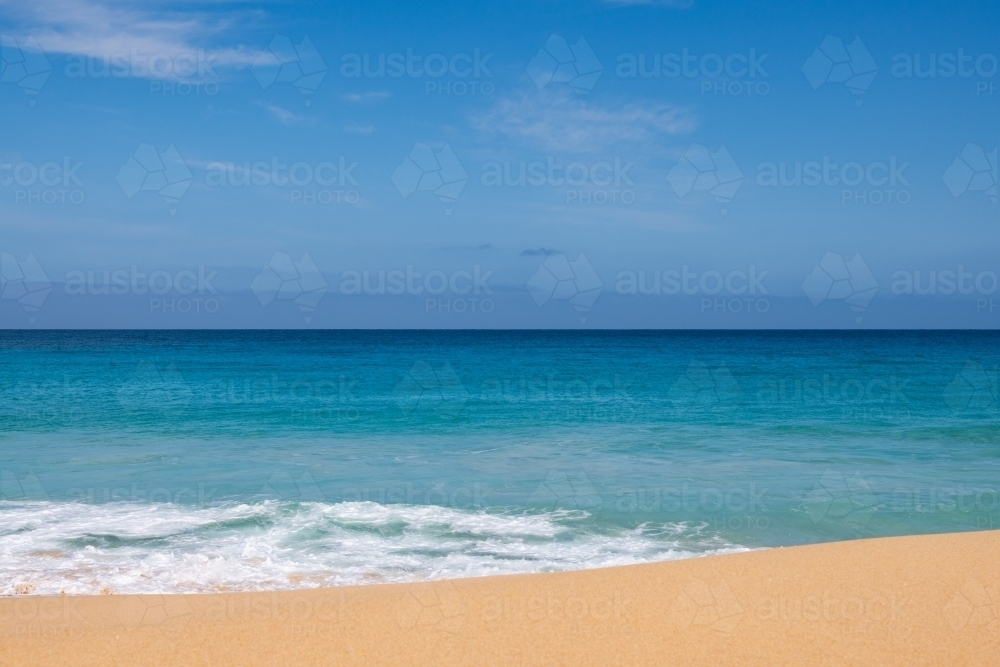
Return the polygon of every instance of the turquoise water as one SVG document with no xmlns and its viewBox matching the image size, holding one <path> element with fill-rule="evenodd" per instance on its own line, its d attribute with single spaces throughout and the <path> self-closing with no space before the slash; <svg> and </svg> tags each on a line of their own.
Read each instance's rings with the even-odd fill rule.
<svg viewBox="0 0 1000 667">
<path fill-rule="evenodd" d="M 1 332 L 0 342 L 0 595 L 21 589 L 39 593 L 250 590 L 574 569 L 863 537 L 1000 528 L 1000 412 L 997 401 L 998 333 L 988 332 L 357 332 Z"/>
</svg>

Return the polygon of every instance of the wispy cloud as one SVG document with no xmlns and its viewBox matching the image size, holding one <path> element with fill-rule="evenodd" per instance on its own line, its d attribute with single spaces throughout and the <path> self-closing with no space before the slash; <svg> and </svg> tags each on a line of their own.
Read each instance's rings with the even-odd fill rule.
<svg viewBox="0 0 1000 667">
<path fill-rule="evenodd" d="M 518 254 L 521 256 L 526 256 L 530 257 L 535 256 L 548 256 L 552 255 L 557 254 L 558 251 L 554 249 L 543 247 L 535 249 L 525 249 Z"/>
<path fill-rule="evenodd" d="M 344 131 L 355 134 L 373 134 L 376 128 L 370 124 L 349 124 L 344 126 Z"/>
<path fill-rule="evenodd" d="M 282 124 L 289 125 L 312 125 L 316 123 L 313 119 L 273 104 L 261 102 L 256 103 Z"/>
<path fill-rule="evenodd" d="M 472 118 L 472 125 L 479 130 L 527 140 L 550 150 L 564 150 L 570 147 L 578 151 L 598 149 L 621 141 L 642 142 L 661 134 L 673 135 L 691 133 L 698 125 L 697 118 L 688 110 L 668 104 L 643 105 L 634 103 L 608 107 L 589 101 L 585 103 L 572 97 L 570 93 L 557 92 L 526 96 L 516 99 L 504 99 L 490 111 Z"/>
<path fill-rule="evenodd" d="M 114 76 L 142 78 L 188 80 L 208 80 L 222 78 L 219 69 L 250 66 L 260 51 L 240 45 L 224 47 L 218 46 L 218 38 L 247 17 L 247 13 L 168 10 L 158 3 L 115 0 L 104 2 L 97 0 L 0 0 L 0 5 L 10 26 L 4 32 L 22 38 L 33 37 L 45 52 L 115 63 Z"/>
<path fill-rule="evenodd" d="M 387 91 L 369 91 L 371 92 L 357 93 L 347 93 L 340 96 L 345 101 L 354 104 L 378 102 L 390 98 L 391 94 Z"/>
<path fill-rule="evenodd" d="M 646 5 L 647 6 L 661 6 L 681 9 L 685 9 L 694 5 L 694 0 L 603 0 L 605 3 L 622 6 Z"/>
<path fill-rule="evenodd" d="M 489 242 L 484 244 L 476 245 L 466 245 L 442 247 L 441 250 L 450 252 L 453 251 L 465 251 L 469 250 L 484 251 L 493 249 L 493 245 Z"/>
</svg>

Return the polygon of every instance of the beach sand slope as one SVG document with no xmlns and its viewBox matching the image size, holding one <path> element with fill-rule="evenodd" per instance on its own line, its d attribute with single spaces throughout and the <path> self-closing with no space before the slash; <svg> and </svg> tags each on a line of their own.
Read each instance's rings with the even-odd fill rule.
<svg viewBox="0 0 1000 667">
<path fill-rule="evenodd" d="M 167 666 L 449 665 L 827 665 L 1000 665 L 1000 531 L 862 540 L 577 572 L 493 577 L 401 585 L 379 585 L 266 593 L 143 596 L 47 597 L 26 595 L 0 599 L 0 665 Z"/>
</svg>

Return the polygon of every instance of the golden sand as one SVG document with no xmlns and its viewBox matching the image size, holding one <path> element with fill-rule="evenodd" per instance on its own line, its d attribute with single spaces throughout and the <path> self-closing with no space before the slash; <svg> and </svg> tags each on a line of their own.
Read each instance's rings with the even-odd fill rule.
<svg viewBox="0 0 1000 667">
<path fill-rule="evenodd" d="M 0 665 L 55 665 L 260 666 L 419 665 L 839 665 L 987 665 L 1000 666 L 1000 531 L 863 540 L 569 573 L 504 576 L 402 585 L 377 585 L 269 593 L 222 593 L 202 595 L 55 597 L 26 596 L 0 599 Z"/>
</svg>

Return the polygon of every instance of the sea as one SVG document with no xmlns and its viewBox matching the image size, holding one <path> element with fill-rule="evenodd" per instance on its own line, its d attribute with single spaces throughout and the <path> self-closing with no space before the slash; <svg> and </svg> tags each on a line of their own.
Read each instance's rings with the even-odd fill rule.
<svg viewBox="0 0 1000 667">
<path fill-rule="evenodd" d="M 0 595 L 259 591 L 587 569 L 850 539 L 1000 528 L 1000 413 L 997 388 L 1000 332 L 976 331 L 4 331 L 0 333 Z"/>
</svg>

